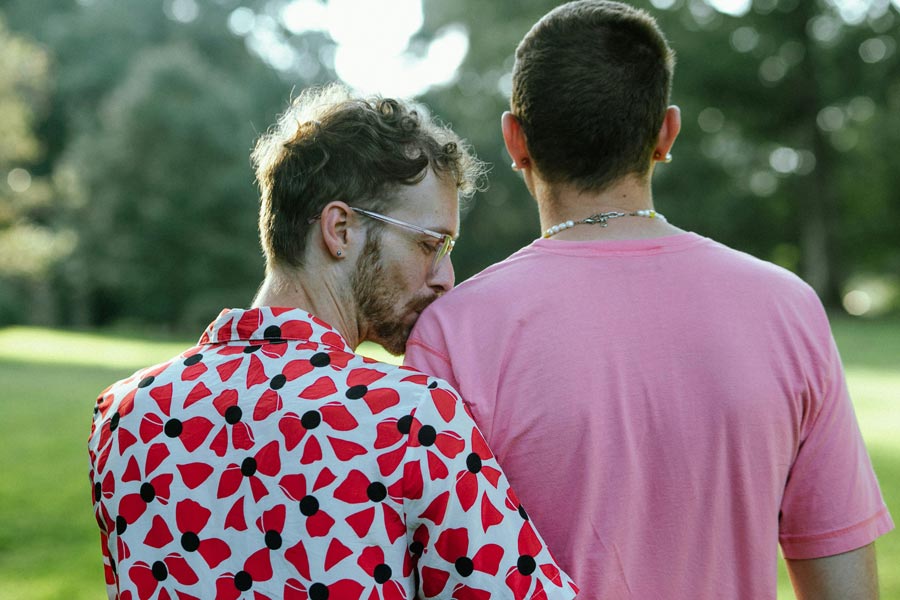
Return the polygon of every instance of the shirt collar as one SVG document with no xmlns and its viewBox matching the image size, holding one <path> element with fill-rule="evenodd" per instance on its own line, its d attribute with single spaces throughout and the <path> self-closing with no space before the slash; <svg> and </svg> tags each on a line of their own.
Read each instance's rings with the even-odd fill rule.
<svg viewBox="0 0 900 600">
<path fill-rule="evenodd" d="M 199 345 L 240 341 L 247 342 L 270 342 L 286 340 L 319 343 L 347 352 L 353 352 L 344 339 L 331 325 L 309 313 L 298 308 L 274 307 L 267 306 L 249 309 L 224 309 L 208 327 L 200 339 Z"/>
</svg>

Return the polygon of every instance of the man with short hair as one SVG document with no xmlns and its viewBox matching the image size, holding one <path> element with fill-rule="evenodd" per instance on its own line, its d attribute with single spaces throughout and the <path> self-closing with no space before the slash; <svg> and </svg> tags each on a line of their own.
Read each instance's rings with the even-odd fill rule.
<svg viewBox="0 0 900 600">
<path fill-rule="evenodd" d="M 455 135 L 395 100 L 353 98 L 340 86 L 305 92 L 258 143 L 253 155 L 261 191 L 260 231 L 268 265 L 265 279 L 251 310 L 224 310 L 193 347 L 164 364 L 144 369 L 105 390 L 97 401 L 90 443 L 91 476 L 110 599 L 174 598 L 354 600 L 376 598 L 573 598 L 577 589 L 555 564 L 459 398 L 444 382 L 417 372 L 359 356 L 352 350 L 365 339 L 400 352 L 419 311 L 454 284 L 449 255 L 459 229 L 458 194 L 470 191 L 481 167 Z"/>
<path fill-rule="evenodd" d="M 893 528 L 859 432 L 826 315 L 814 292 L 793 274 L 668 223 L 654 208 L 650 182 L 655 164 L 668 161 L 681 124 L 678 108 L 668 106 L 674 55 L 653 19 L 645 12 L 617 2 L 586 0 L 558 6 L 533 27 L 516 50 L 511 107 L 501 120 L 506 146 L 539 208 L 543 237 L 458 286 L 423 312 L 409 340 L 405 363 L 447 380 L 458 389 L 562 565 L 590 598 L 747 599 L 775 598 L 777 549 L 779 541 L 799 598 L 873 598 L 878 595 L 873 540 Z"/>
</svg>

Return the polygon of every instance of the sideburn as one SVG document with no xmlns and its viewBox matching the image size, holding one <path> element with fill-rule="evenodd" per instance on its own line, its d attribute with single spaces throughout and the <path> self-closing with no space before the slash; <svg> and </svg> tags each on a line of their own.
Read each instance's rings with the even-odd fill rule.
<svg viewBox="0 0 900 600">
<path fill-rule="evenodd" d="M 359 317 L 376 338 L 371 340 L 381 344 L 390 352 L 401 355 L 405 350 L 405 342 L 409 334 L 402 322 L 397 320 L 397 299 L 394 290 L 390 289 L 391 283 L 386 276 L 381 259 L 381 228 L 373 228 L 368 231 L 365 245 L 357 263 L 357 268 L 351 281 L 353 299 L 356 303 Z"/>
</svg>

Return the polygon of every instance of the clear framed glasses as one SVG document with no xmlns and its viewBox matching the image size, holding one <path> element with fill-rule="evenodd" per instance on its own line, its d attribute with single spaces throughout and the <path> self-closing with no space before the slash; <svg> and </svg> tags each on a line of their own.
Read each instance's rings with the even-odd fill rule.
<svg viewBox="0 0 900 600">
<path fill-rule="evenodd" d="M 438 242 L 433 248 L 434 255 L 431 267 L 431 274 L 436 273 L 444 259 L 449 256 L 455 245 L 455 241 L 451 235 L 437 232 L 397 219 L 371 211 L 355 207 L 350 207 L 354 212 L 379 221 L 396 226 L 425 235 L 434 239 Z M 317 221 L 320 217 L 316 216 L 309 219 L 309 224 Z"/>
<path fill-rule="evenodd" d="M 437 272 L 444 259 L 449 256 L 455 246 L 455 241 L 451 235 L 441 233 L 411 224 L 407 222 L 363 209 L 351 207 L 352 211 L 378 221 L 397 226 L 435 239 L 438 243 L 433 248 L 434 255 L 431 267 L 431 274 Z"/>
</svg>

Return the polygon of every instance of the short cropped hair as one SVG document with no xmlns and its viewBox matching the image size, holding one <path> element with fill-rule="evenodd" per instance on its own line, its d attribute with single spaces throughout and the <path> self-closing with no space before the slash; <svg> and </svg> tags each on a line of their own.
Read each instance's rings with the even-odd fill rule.
<svg viewBox="0 0 900 600">
<path fill-rule="evenodd" d="M 555 8 L 534 25 L 518 46 L 513 74 L 511 109 L 523 128 L 529 152 L 543 177 L 550 183 L 568 183 L 583 191 L 600 191 L 628 173 L 646 177 L 669 100 L 674 63 L 674 53 L 653 18 L 646 12 L 618 2 L 602 0 L 577 0 Z"/>
<path fill-rule="evenodd" d="M 311 222 L 330 201 L 341 200 L 353 206 L 378 211 L 389 210 L 391 191 L 402 185 L 415 185 L 425 177 L 429 168 L 438 176 L 454 182 L 461 196 L 472 195 L 483 172 L 483 165 L 452 130 L 438 124 L 403 101 L 379 97 L 365 98 L 355 97 L 343 86 L 333 84 L 325 87 L 307 89 L 298 96 L 270 130 L 257 140 L 252 156 L 261 195 L 259 227 L 262 247 L 269 265 L 302 266 Z"/>
</svg>

